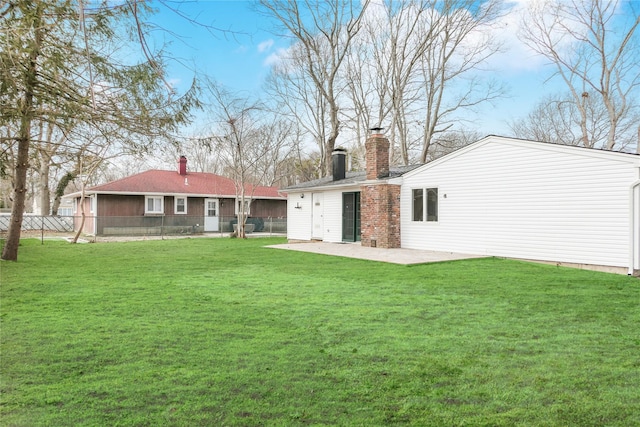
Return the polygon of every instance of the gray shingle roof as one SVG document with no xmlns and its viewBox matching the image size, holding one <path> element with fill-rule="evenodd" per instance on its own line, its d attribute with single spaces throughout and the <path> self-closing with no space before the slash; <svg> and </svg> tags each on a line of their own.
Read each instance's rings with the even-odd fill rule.
<svg viewBox="0 0 640 427">
<path fill-rule="evenodd" d="M 300 189 L 309 189 L 318 187 L 337 186 L 361 183 L 366 180 L 366 171 L 357 171 L 355 172 L 346 172 L 346 176 L 345 179 L 334 181 L 332 175 L 315 180 L 305 182 L 293 185 L 286 188 L 282 189 L 283 192 Z M 422 165 L 418 163 L 417 165 L 397 166 L 390 167 L 389 177 L 383 179 L 396 178 Z"/>
</svg>

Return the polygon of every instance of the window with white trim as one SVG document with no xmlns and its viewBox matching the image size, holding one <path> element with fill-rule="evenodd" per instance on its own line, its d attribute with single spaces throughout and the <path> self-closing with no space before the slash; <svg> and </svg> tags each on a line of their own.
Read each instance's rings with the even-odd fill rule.
<svg viewBox="0 0 640 427">
<path fill-rule="evenodd" d="M 412 221 L 424 221 L 424 205 L 423 201 L 424 197 L 424 189 L 412 189 Z"/>
<path fill-rule="evenodd" d="M 431 221 L 436 222 L 438 221 L 438 188 L 426 188 L 426 205 L 427 221 Z"/>
<path fill-rule="evenodd" d="M 244 202 L 244 215 L 249 217 L 250 213 L 251 199 L 245 197 Z M 236 206 L 236 210 L 235 215 L 239 215 L 241 211 L 241 200 L 237 198 Z"/>
<path fill-rule="evenodd" d="M 164 214 L 163 203 L 163 196 L 145 196 L 145 214 Z"/>
<path fill-rule="evenodd" d="M 412 189 L 412 221 L 417 221 L 438 222 L 438 188 L 422 188 L 420 189 Z"/>
<path fill-rule="evenodd" d="M 187 198 L 185 197 L 175 197 L 175 214 L 186 214 L 187 212 Z"/>
</svg>

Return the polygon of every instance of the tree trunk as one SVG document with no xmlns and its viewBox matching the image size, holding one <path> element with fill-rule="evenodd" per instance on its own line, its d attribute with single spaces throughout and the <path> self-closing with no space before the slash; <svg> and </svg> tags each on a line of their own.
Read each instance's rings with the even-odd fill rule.
<svg viewBox="0 0 640 427">
<path fill-rule="evenodd" d="M 14 187 L 14 196 L 10 222 L 6 242 L 2 254 L 2 260 L 17 261 L 18 250 L 22 226 L 24 209 L 25 205 L 28 162 L 28 155 L 30 142 L 29 125 L 21 126 L 21 136 L 19 140 Z"/>
<path fill-rule="evenodd" d="M 84 184 L 81 191 L 80 202 L 81 219 L 79 227 L 70 243 L 74 244 L 78 241 L 81 234 L 82 234 L 86 219 L 85 208 L 85 197 Z"/>
<path fill-rule="evenodd" d="M 5 245 L 3 249 L 1 259 L 12 261 L 17 261 L 18 251 L 25 204 L 28 163 L 31 138 L 31 129 L 33 113 L 33 102 L 34 94 L 37 83 L 37 65 L 42 37 L 41 19 L 42 7 L 37 5 L 33 26 L 35 32 L 26 72 L 25 86 L 21 109 L 21 120 L 18 138 L 18 154 L 16 160 L 16 164 L 14 180 L 14 198 L 9 228 Z"/>
</svg>

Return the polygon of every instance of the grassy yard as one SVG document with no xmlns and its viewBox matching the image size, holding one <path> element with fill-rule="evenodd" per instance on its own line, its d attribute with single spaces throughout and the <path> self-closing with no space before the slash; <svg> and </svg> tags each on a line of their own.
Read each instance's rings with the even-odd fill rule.
<svg viewBox="0 0 640 427">
<path fill-rule="evenodd" d="M 640 426 L 640 280 L 628 277 L 497 259 L 474 260 L 415 266 L 403 266 L 263 248 L 283 239 L 190 239 L 75 245 L 59 242 L 22 241 L 19 263 L 1 262 L 1 331 L 0 426 L 275 426 L 318 425 L 361 426 L 409 425 L 426 426 Z"/>
</svg>

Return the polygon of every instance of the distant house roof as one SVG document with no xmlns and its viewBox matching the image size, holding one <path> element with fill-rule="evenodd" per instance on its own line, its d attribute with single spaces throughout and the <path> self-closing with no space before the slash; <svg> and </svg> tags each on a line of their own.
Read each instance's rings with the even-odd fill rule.
<svg viewBox="0 0 640 427">
<path fill-rule="evenodd" d="M 346 172 L 344 179 L 334 181 L 332 175 L 315 180 L 301 183 L 287 187 L 283 191 L 315 188 L 319 187 L 338 186 L 354 184 L 355 185 L 364 182 L 366 179 L 366 171 L 357 171 L 355 172 Z M 389 179 L 398 177 L 408 172 L 421 166 L 421 164 L 416 165 L 400 166 L 393 166 L 389 168 Z"/>
<path fill-rule="evenodd" d="M 129 195 L 144 194 L 170 194 L 189 195 L 201 197 L 236 197 L 236 190 L 234 181 L 225 177 L 210 173 L 190 172 L 182 175 L 176 171 L 158 170 L 151 170 L 104 184 L 95 186 L 86 190 L 86 194 L 125 194 Z M 266 199 L 284 199 L 276 187 L 253 186 L 248 185 L 245 191 L 249 197 Z"/>
</svg>

